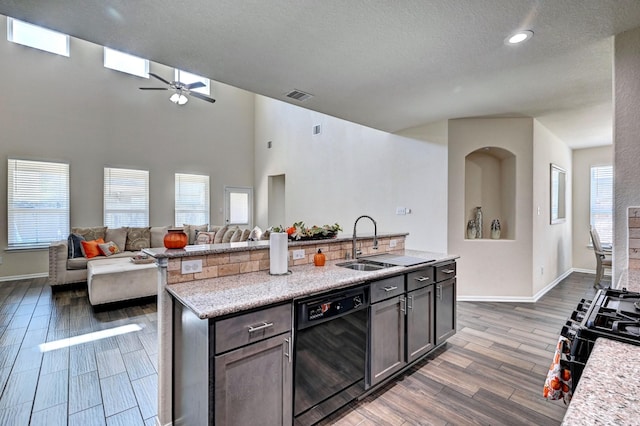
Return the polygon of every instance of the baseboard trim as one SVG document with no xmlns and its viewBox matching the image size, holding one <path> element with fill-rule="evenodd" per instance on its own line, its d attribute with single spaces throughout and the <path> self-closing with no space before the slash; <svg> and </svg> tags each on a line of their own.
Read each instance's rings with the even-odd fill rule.
<svg viewBox="0 0 640 426">
<path fill-rule="evenodd" d="M 0 282 L 11 281 L 21 280 L 25 279 L 44 278 L 48 277 L 48 273 L 39 273 L 35 274 L 31 274 L 19 275 L 12 276 L 0 277 Z"/>
<path fill-rule="evenodd" d="M 561 275 L 535 294 L 536 295 L 530 297 L 498 296 L 458 296 L 456 301 L 471 302 L 497 302 L 520 303 L 536 303 L 540 298 L 573 272 L 580 272 L 572 268 Z M 594 275 L 595 271 L 593 271 Z"/>
</svg>

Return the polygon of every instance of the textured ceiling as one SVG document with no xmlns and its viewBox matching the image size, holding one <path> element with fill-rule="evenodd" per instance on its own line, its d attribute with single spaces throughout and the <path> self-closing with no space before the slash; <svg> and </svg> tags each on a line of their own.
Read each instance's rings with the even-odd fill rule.
<svg viewBox="0 0 640 426">
<path fill-rule="evenodd" d="M 489 116 L 534 116 L 573 148 L 612 143 L 612 83 L 613 35 L 640 26 L 640 0 L 397 0 L 180 0 L 0 0 L 0 13 L 60 31 L 82 39 L 138 55 L 166 65 L 178 67 L 247 90 L 375 128 L 392 132 L 450 118 Z M 517 29 L 532 29 L 536 36 L 521 46 L 505 46 L 504 39 Z M 284 97 L 293 88 L 315 95 L 303 104 Z"/>
</svg>

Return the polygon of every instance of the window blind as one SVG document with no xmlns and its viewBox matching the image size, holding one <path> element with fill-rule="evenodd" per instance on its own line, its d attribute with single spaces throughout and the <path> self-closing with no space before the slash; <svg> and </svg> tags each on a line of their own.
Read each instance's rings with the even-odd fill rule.
<svg viewBox="0 0 640 426">
<path fill-rule="evenodd" d="M 67 238 L 69 231 L 69 164 L 61 163 L 8 159 L 8 180 L 7 203 L 8 244 L 9 248 L 17 248 L 42 245 Z"/>
<path fill-rule="evenodd" d="M 612 244 L 613 238 L 613 166 L 591 166 L 591 172 L 590 195 L 590 222 L 591 226 L 595 227 L 603 244 Z"/>
<path fill-rule="evenodd" d="M 110 227 L 116 228 L 121 227 L 142 227 L 149 226 L 149 172 L 145 170 L 122 169 L 116 168 L 104 168 L 104 225 Z"/>
<path fill-rule="evenodd" d="M 208 224 L 210 216 L 209 176 L 203 175 L 185 174 L 175 173 L 175 225 L 180 227 L 184 224 Z"/>
</svg>

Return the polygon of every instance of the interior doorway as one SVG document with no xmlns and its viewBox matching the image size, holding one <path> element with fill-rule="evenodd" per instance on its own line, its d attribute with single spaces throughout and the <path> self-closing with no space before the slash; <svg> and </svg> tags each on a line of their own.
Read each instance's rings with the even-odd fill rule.
<svg viewBox="0 0 640 426">
<path fill-rule="evenodd" d="M 285 177 L 284 173 L 279 175 L 275 175 L 269 176 L 268 187 L 268 226 L 287 226 L 285 210 Z"/>
</svg>

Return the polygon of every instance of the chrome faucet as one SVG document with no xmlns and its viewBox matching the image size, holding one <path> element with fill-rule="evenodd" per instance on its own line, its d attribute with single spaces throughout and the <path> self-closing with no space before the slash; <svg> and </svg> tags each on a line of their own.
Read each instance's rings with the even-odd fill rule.
<svg viewBox="0 0 640 426">
<path fill-rule="evenodd" d="M 377 235 L 377 224 L 375 220 L 371 217 L 367 215 L 362 215 L 356 219 L 353 230 L 352 253 L 352 259 L 356 259 L 358 254 L 362 252 L 356 249 L 356 229 L 358 221 L 363 218 L 368 218 L 373 222 L 374 228 L 374 234 L 373 249 L 377 250 L 378 246 Z"/>
</svg>

